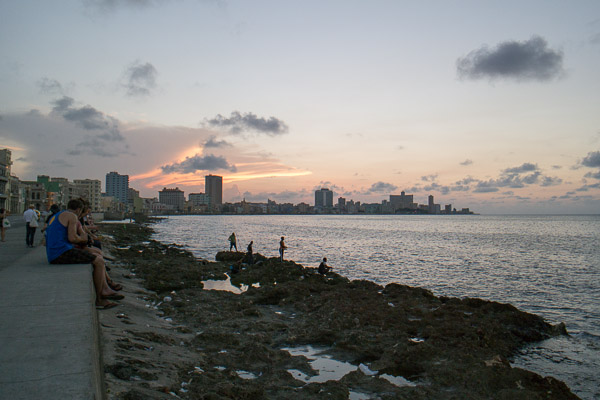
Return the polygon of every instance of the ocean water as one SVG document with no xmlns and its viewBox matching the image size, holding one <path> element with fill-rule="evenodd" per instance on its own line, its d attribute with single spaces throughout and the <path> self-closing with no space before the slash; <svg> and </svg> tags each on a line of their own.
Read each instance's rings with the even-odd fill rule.
<svg viewBox="0 0 600 400">
<path fill-rule="evenodd" d="M 285 236 L 288 249 L 284 256 L 306 266 L 317 266 L 324 256 L 335 271 L 352 279 L 368 279 L 383 285 L 393 282 L 426 288 L 438 295 L 479 298 L 513 304 L 520 309 L 540 315 L 551 323 L 565 322 L 570 336 L 551 339 L 530 346 L 512 361 L 512 365 L 528 369 L 545 376 L 553 376 L 567 383 L 573 392 L 584 399 L 600 399 L 600 267 L 600 215 L 584 216 L 489 216 L 335 215 L 259 215 L 255 216 L 174 216 L 164 219 L 154 226 L 156 240 L 183 245 L 197 256 L 212 260 L 217 252 L 229 249 L 228 238 L 232 231 L 237 234 L 239 251 L 244 251 L 250 240 L 254 241 L 253 250 L 267 256 L 277 256 L 280 236 Z"/>
</svg>

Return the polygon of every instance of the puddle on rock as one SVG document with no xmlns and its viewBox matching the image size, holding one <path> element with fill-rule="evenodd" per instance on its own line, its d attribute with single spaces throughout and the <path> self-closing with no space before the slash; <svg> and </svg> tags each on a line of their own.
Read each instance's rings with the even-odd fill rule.
<svg viewBox="0 0 600 400">
<path fill-rule="evenodd" d="M 237 370 L 236 372 L 239 377 L 247 380 L 256 379 L 257 377 L 254 373 L 242 370 Z"/>
<path fill-rule="evenodd" d="M 240 294 L 248 290 L 248 285 L 241 285 L 240 287 L 234 286 L 231 282 L 230 276 L 226 274 L 225 275 L 227 278 L 224 280 L 210 280 L 202 281 L 203 287 L 204 285 L 204 290 L 212 290 L 227 291 L 236 294 Z"/>
<path fill-rule="evenodd" d="M 326 348 L 318 348 L 308 345 L 307 346 L 291 347 L 281 349 L 288 352 L 293 356 L 303 356 L 307 358 L 311 367 L 318 374 L 314 376 L 310 376 L 301 371 L 294 369 L 287 370 L 294 378 L 307 383 L 321 383 L 332 380 L 339 380 L 349 373 L 358 370 L 367 376 L 378 377 L 386 380 L 397 387 L 415 386 L 417 385 L 401 376 L 395 376 L 387 374 L 381 374 L 377 371 L 370 370 L 366 365 L 362 364 L 357 366 L 347 362 L 342 362 L 334 359 L 329 355 L 325 354 Z M 356 391 L 350 391 L 350 400 L 372 399 L 371 395 Z"/>
<path fill-rule="evenodd" d="M 281 349 L 289 352 L 293 356 L 303 356 L 307 358 L 313 370 L 318 374 L 314 376 L 309 376 L 298 370 L 292 369 L 288 371 L 293 377 L 306 383 L 311 383 L 316 382 L 320 383 L 332 380 L 339 380 L 348 373 L 356 370 L 357 366 L 344 362 L 337 361 L 327 354 L 323 354 L 324 349 L 318 349 L 311 346 L 300 346 L 302 347 L 286 348 Z"/>
</svg>

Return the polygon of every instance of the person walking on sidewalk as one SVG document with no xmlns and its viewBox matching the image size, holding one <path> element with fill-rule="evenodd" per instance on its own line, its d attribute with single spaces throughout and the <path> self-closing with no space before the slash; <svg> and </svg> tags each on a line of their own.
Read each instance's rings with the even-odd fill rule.
<svg viewBox="0 0 600 400">
<path fill-rule="evenodd" d="M 29 209 L 24 212 L 23 216 L 26 223 L 26 243 L 27 247 L 34 247 L 34 239 L 36 230 L 38 226 L 38 216 L 35 210 L 35 205 L 30 205 Z"/>
</svg>

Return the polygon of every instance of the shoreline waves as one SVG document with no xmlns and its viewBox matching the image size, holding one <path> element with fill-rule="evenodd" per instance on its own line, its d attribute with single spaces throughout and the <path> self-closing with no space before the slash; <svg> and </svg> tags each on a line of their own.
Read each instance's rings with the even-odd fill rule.
<svg viewBox="0 0 600 400">
<path fill-rule="evenodd" d="M 222 253 L 216 262 L 201 261 L 177 245 L 165 245 L 150 239 L 152 229 L 138 224 L 113 224 L 102 229 L 114 239 L 110 252 L 120 260 L 111 273 L 129 290 L 125 302 L 112 313 L 101 313 L 106 380 L 110 398 L 172 398 L 173 394 L 186 399 L 266 398 L 273 399 L 295 398 L 302 399 L 327 398 L 351 399 L 434 398 L 540 398 L 573 399 L 577 398 L 562 381 L 510 366 L 510 360 L 524 345 L 566 333 L 563 325 L 552 326 L 538 316 L 520 311 L 511 305 L 471 298 L 436 297 L 428 290 L 395 284 L 383 286 L 364 280 L 351 281 L 340 275 L 320 276 L 315 270 L 286 260 L 283 264 L 274 258 L 262 258 L 260 265 L 248 266 L 231 276 L 231 284 L 247 289 L 240 294 L 216 290 L 205 290 L 203 282 L 225 279 L 234 258 L 242 257 L 243 253 Z M 351 371 L 333 380 L 318 379 L 315 357 L 344 364 Z M 136 286 L 137 278 L 146 289 Z"/>
</svg>

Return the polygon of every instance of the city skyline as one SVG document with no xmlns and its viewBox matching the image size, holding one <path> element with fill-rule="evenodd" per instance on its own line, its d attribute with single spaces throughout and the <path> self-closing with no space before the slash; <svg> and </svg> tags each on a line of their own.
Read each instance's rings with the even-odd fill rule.
<svg viewBox="0 0 600 400">
<path fill-rule="evenodd" d="M 598 213 L 600 209 L 600 121 L 597 110 L 600 103 L 600 2 L 510 1 L 494 4 L 466 1 L 447 3 L 307 1 L 301 4 L 259 1 L 142 1 L 74 0 L 57 3 L 28 0 L 0 3 L 0 54 L 0 148 L 10 148 L 14 158 L 13 173 L 25 180 L 35 180 L 38 174 L 75 179 L 103 179 L 110 170 L 129 175 L 129 184 L 146 197 L 154 197 L 164 187 L 178 187 L 188 193 L 205 192 L 205 175 L 222 175 L 223 202 L 275 200 L 280 203 L 314 202 L 314 191 L 326 186 L 340 196 L 371 204 L 402 190 L 424 200 L 430 193 L 445 203 L 463 204 L 481 213 Z"/>
</svg>

